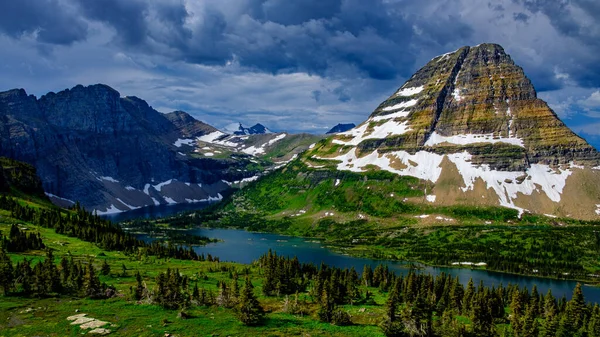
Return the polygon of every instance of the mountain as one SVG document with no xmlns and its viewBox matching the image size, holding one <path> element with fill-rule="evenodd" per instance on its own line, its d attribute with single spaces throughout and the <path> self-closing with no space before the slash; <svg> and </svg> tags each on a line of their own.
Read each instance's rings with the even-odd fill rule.
<svg viewBox="0 0 600 337">
<path fill-rule="evenodd" d="M 265 134 L 273 133 L 262 124 L 258 123 L 253 126 L 248 128 L 244 127 L 241 123 L 235 123 L 229 125 L 224 128 L 225 133 L 229 133 L 235 135 L 246 135 Z"/>
<path fill-rule="evenodd" d="M 417 72 L 393 94 L 378 106 L 365 122 L 350 130 L 336 134 L 318 143 L 282 174 L 295 181 L 288 183 L 275 177 L 284 192 L 278 195 L 278 200 L 286 200 L 285 194 L 296 190 L 307 191 L 302 197 L 307 203 L 303 215 L 323 208 L 314 208 L 314 202 L 326 197 L 315 193 L 321 183 L 333 184 L 326 189 L 330 198 L 341 198 L 337 208 L 366 212 L 392 215 L 389 210 L 404 210 L 416 207 L 443 207 L 460 205 L 472 207 L 507 207 L 522 213 L 526 212 L 582 219 L 598 219 L 600 212 L 600 154 L 582 138 L 573 133 L 537 95 L 531 82 L 499 44 L 483 44 L 473 47 L 464 47 L 433 59 Z M 264 201 L 270 198 L 256 190 L 247 190 L 242 196 Z M 282 215 L 295 211 L 271 203 L 273 211 L 279 210 Z M 379 187 L 368 185 L 367 181 L 380 181 Z M 388 175 L 405 178 L 399 180 Z"/>
<path fill-rule="evenodd" d="M 37 175 L 35 168 L 28 164 L 4 157 L 0 157 L 0 193 L 24 198 L 28 200 L 34 199 L 43 200 L 47 203 L 49 203 L 49 201 L 43 190 L 41 181 Z"/>
<path fill-rule="evenodd" d="M 326 134 L 331 134 L 345 132 L 357 126 L 353 123 L 345 124 L 339 123 L 327 132 Z"/>
<path fill-rule="evenodd" d="M 0 93 L 0 155 L 23 161 L 34 166 L 41 178 L 44 190 L 54 203 L 64 207 L 72 205 L 77 201 L 88 210 L 96 210 L 99 214 L 126 211 L 145 206 L 219 200 L 234 187 L 239 186 L 290 160 L 319 140 L 323 136 L 277 134 L 272 133 L 259 124 L 251 128 L 240 128 L 246 133 L 261 133 L 244 135 L 228 135 L 182 111 L 161 114 L 138 97 L 121 97 L 120 93 L 106 85 L 98 84 L 85 87 L 80 85 L 57 93 L 49 93 L 39 98 L 28 94 L 21 88 Z"/>
<path fill-rule="evenodd" d="M 146 102 L 136 97 L 121 97 L 117 91 L 105 85 L 99 84 L 86 87 L 80 85 L 57 93 L 49 93 L 38 99 L 21 88 L 0 93 L 0 154 L 34 165 L 42 179 L 43 186 L 54 202 L 65 205 L 78 201 L 88 209 L 95 209 L 100 213 L 124 211 L 144 206 L 221 199 L 221 194 L 230 189 L 229 181 L 237 181 L 254 175 L 259 171 L 248 169 L 252 157 L 245 157 L 212 159 L 194 155 L 195 138 L 218 131 L 214 128 L 194 119 L 186 113 L 179 111 L 164 115 L 151 108 Z"/>
</svg>

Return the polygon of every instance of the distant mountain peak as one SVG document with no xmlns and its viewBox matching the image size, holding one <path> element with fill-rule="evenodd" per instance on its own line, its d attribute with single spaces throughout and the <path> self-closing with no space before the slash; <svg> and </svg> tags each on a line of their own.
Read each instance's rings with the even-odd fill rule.
<svg viewBox="0 0 600 337">
<path fill-rule="evenodd" d="M 242 123 L 233 123 L 226 126 L 223 130 L 224 132 L 235 135 L 244 135 L 265 134 L 274 133 L 263 125 L 258 123 L 248 128 L 244 127 Z"/>
<path fill-rule="evenodd" d="M 349 123 L 345 124 L 339 123 L 327 132 L 325 133 L 327 134 L 331 134 L 345 132 L 357 126 L 353 123 Z"/>
</svg>

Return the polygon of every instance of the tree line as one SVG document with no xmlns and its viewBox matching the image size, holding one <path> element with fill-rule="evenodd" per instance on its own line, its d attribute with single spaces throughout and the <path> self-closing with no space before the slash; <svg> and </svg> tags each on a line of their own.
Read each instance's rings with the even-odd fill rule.
<svg viewBox="0 0 600 337">
<path fill-rule="evenodd" d="M 93 265 L 93 260 L 83 263 L 72 258 L 63 257 L 58 264 L 54 264 L 54 257 L 52 251 L 48 249 L 46 258 L 36 263 L 26 259 L 16 263 L 12 262 L 6 251 L 2 249 L 0 253 L 0 288 L 5 297 L 11 295 L 29 297 L 44 297 L 64 295 L 77 296 L 99 299 L 113 297 L 116 293 L 114 288 L 101 282 Z"/>
<path fill-rule="evenodd" d="M 93 243 L 106 250 L 121 251 L 131 255 L 135 254 L 139 255 L 154 256 L 162 258 L 175 258 L 185 260 L 202 260 L 204 257 L 197 254 L 192 247 L 185 247 L 171 243 L 167 244 L 159 242 L 147 243 L 126 232 L 121 228 L 113 223 L 87 211 L 76 204 L 70 212 L 58 209 L 38 209 L 21 204 L 16 200 L 5 195 L 0 195 L 0 209 L 11 211 L 11 217 L 25 222 L 29 222 L 42 227 L 52 229 L 57 233 L 75 237 L 84 241 Z M 0 237 L 0 244 L 11 252 L 20 252 L 32 249 L 43 249 L 44 245 L 38 233 L 27 233 L 12 225 L 11 230 L 8 238 Z"/>
<path fill-rule="evenodd" d="M 343 307 L 349 305 L 377 305 L 373 295 L 377 291 L 385 297 L 385 314 L 379 326 L 386 336 L 491 336 L 544 337 L 555 336 L 600 337 L 600 306 L 585 302 L 580 283 L 574 288 L 572 299 L 555 298 L 551 291 L 541 295 L 535 286 L 531 290 L 514 285 L 486 287 L 481 283 L 476 286 L 471 279 L 465 287 L 457 278 L 443 273 L 436 276 L 419 274 L 412 271 L 405 275 L 397 275 L 382 264 L 373 269 L 365 265 L 361 275 L 353 268 L 342 269 L 322 264 L 318 267 L 313 264 L 300 263 L 297 258 L 279 256 L 274 252 L 269 251 L 254 262 L 263 277 L 262 288 L 263 296 L 284 298 L 283 310 L 295 314 L 314 314 L 320 321 L 340 325 L 352 325 L 352 318 Z M 240 315 L 241 308 L 245 308 L 247 317 L 256 316 L 252 324 L 260 324 L 265 313 L 253 291 L 240 289 L 238 273 L 230 272 L 231 282 L 219 281 L 216 292 L 190 285 L 189 279 L 175 270 L 168 270 L 157 277 L 155 290 L 151 291 L 144 288 L 140 278 L 137 289 L 132 288 L 132 293 L 143 294 L 152 298 L 151 302 L 169 309 L 184 309 L 194 305 L 230 308 Z M 311 304 L 298 299 L 300 294 L 310 299 Z"/>
</svg>

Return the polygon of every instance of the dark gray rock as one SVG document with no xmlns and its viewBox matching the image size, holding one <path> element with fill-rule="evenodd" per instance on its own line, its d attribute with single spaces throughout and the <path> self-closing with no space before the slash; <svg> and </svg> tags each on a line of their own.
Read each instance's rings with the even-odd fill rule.
<svg viewBox="0 0 600 337">
<path fill-rule="evenodd" d="M 38 99 L 21 89 L 0 93 L 0 155 L 20 160 L 35 166 L 47 192 L 60 197 L 79 202 L 86 208 L 104 211 L 112 205 L 117 209 L 124 210 L 158 203 L 181 202 L 219 197 L 220 193 L 229 187 L 220 180 L 238 180 L 254 174 L 243 170 L 247 163 L 243 159 L 231 160 L 196 159 L 181 153 L 182 149 L 174 145 L 178 139 L 191 139 L 216 131 L 213 127 L 198 121 L 186 113 L 179 111 L 164 115 L 153 109 L 144 101 L 136 97 L 120 97 L 120 93 L 105 85 L 99 84 L 85 87 L 80 85 L 57 93 L 49 93 Z M 178 188 L 162 188 L 159 184 L 170 180 Z"/>
</svg>

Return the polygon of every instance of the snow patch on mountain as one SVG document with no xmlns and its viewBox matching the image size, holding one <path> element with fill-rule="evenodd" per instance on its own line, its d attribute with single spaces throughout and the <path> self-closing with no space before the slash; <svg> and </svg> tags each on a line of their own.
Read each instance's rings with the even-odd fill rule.
<svg viewBox="0 0 600 337">
<path fill-rule="evenodd" d="M 465 186 L 461 188 L 463 192 L 473 190 L 475 181 L 481 179 L 486 185 L 487 189 L 493 189 L 498 196 L 500 205 L 520 210 L 524 210 L 513 203 L 517 198 L 519 193 L 526 195 L 532 195 L 533 191 L 544 192 L 552 202 L 559 202 L 567 179 L 573 172 L 569 169 L 560 169 L 554 170 L 547 165 L 537 164 L 533 164 L 526 172 L 514 171 L 500 171 L 491 169 L 488 164 L 478 165 L 471 163 L 472 156 L 467 152 L 449 154 L 448 157 L 456 166 L 463 179 Z M 528 177 L 518 184 L 518 178 L 522 177 L 525 173 Z"/>
<path fill-rule="evenodd" d="M 404 97 L 412 96 L 416 95 L 420 93 L 424 90 L 424 86 L 417 86 L 419 87 L 402 88 L 394 95 L 399 96 L 406 96 Z"/>
<path fill-rule="evenodd" d="M 519 210 L 520 214 L 526 210 L 514 204 L 519 195 L 531 195 L 536 191 L 544 194 L 554 202 L 559 202 L 567 179 L 572 173 L 573 164 L 566 168 L 551 169 L 548 165 L 534 164 L 524 172 L 520 171 L 501 171 L 492 169 L 486 164 L 478 165 L 471 163 L 472 157 L 468 152 L 440 155 L 425 151 L 420 151 L 414 154 L 403 151 L 380 153 L 376 150 L 369 154 L 359 157 L 356 148 L 344 154 L 333 158 L 314 157 L 318 159 L 339 161 L 336 169 L 357 172 L 364 172 L 374 167 L 397 174 L 411 176 L 436 183 L 442 172 L 441 162 L 445 156 L 456 166 L 463 180 L 464 186 L 459 188 L 464 192 L 474 189 L 474 185 L 477 180 L 483 181 L 488 189 L 494 190 L 498 197 L 500 205 Z M 430 202 L 435 202 L 436 195 L 429 195 L 425 198 Z"/>
<path fill-rule="evenodd" d="M 481 143 L 505 143 L 514 145 L 524 147 L 524 143 L 522 139 L 515 137 L 508 137 L 508 138 L 496 136 L 492 133 L 488 134 L 467 134 L 448 136 L 443 136 L 438 133 L 434 131 L 430 136 L 424 146 L 434 146 L 440 144 L 446 143 L 458 145 L 465 145 Z"/>
<path fill-rule="evenodd" d="M 392 106 L 387 106 L 383 108 L 382 107 L 382 111 L 393 111 L 402 109 L 416 105 L 418 102 L 418 100 L 417 99 L 413 99 L 408 101 L 399 103 Z"/>
<path fill-rule="evenodd" d="M 216 131 L 211 133 L 197 138 L 197 140 L 208 143 L 213 143 L 218 139 L 226 135 L 226 134 L 220 131 Z"/>
<path fill-rule="evenodd" d="M 368 139 L 381 139 L 396 135 L 401 135 L 411 130 L 408 126 L 408 121 L 401 122 L 397 122 L 393 120 L 390 120 L 382 124 L 373 126 L 371 130 L 368 130 L 370 124 L 366 123 L 356 128 L 343 133 L 339 133 L 340 136 L 349 136 L 353 138 L 348 141 L 337 139 L 332 140 L 333 144 L 347 145 L 351 145 L 355 146 Z"/>
<path fill-rule="evenodd" d="M 114 204 L 110 204 L 112 205 L 105 210 L 105 211 L 96 210 L 92 211 L 97 215 L 104 215 L 115 214 L 123 212 L 123 210 L 118 209 Z"/>
<path fill-rule="evenodd" d="M 44 194 L 50 198 L 54 198 L 73 204 L 74 204 L 77 203 L 72 200 L 61 197 L 58 196 L 47 192 Z"/>
<path fill-rule="evenodd" d="M 171 179 L 153 186 L 156 190 L 160 192 L 164 186 L 171 184 L 173 181 L 173 179 Z M 146 192 L 146 189 L 145 190 Z"/>
<path fill-rule="evenodd" d="M 374 166 L 386 171 L 402 175 L 407 175 L 434 182 L 439 178 L 442 170 L 440 164 L 444 156 L 424 151 L 420 151 L 414 154 L 411 154 L 405 151 L 398 151 L 381 154 L 376 150 L 368 155 L 360 157 L 357 156 L 357 149 L 354 149 L 343 155 L 332 158 L 324 158 L 316 157 L 316 159 L 331 160 L 341 161 L 337 166 L 337 170 L 344 170 L 356 172 L 364 172 L 368 170 L 370 166 Z M 394 168 L 393 166 L 399 167 L 398 162 L 406 168 Z"/>
<path fill-rule="evenodd" d="M 195 140 L 193 139 L 177 139 L 174 143 L 173 145 L 176 147 L 180 148 L 183 145 L 193 146 L 195 142 Z"/>
<path fill-rule="evenodd" d="M 119 198 L 116 198 L 117 202 L 118 201 L 125 206 L 131 210 L 139 209 L 141 207 L 136 207 L 128 204 Z"/>
<path fill-rule="evenodd" d="M 259 147 L 254 146 L 250 146 L 250 147 L 240 150 L 244 153 L 255 156 L 260 154 L 264 154 L 265 152 L 265 148 L 262 146 L 257 146 Z"/>
<path fill-rule="evenodd" d="M 370 118 L 368 121 L 378 122 L 379 121 L 395 118 L 401 118 L 406 117 L 409 115 L 410 111 L 406 110 L 402 110 L 397 112 L 385 115 L 381 115 Z"/>
<path fill-rule="evenodd" d="M 268 141 L 268 146 L 271 146 L 277 142 L 283 139 L 287 136 L 287 134 L 283 133 Z"/>
</svg>

